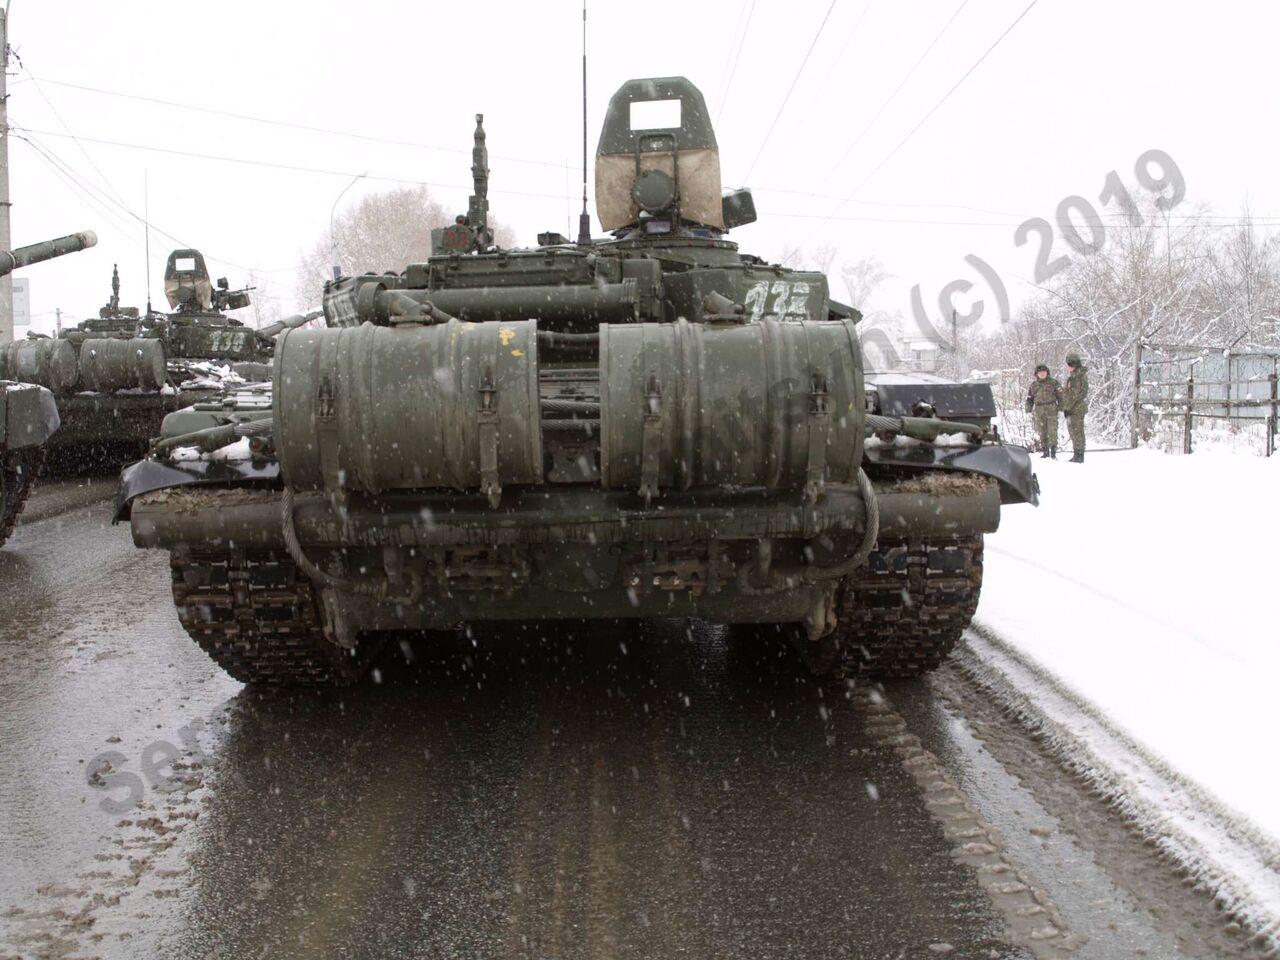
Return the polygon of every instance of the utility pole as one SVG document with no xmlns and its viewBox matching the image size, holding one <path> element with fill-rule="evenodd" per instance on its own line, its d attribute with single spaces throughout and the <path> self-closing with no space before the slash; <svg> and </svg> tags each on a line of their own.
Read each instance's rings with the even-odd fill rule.
<svg viewBox="0 0 1280 960">
<path fill-rule="evenodd" d="M 62 331 L 62 324 L 61 320 L 62 314 L 61 307 L 55 308 L 56 328 L 56 336 L 60 338 Z"/>
<path fill-rule="evenodd" d="M 0 9 L 0 250 L 11 250 L 9 175 L 9 158 L 8 154 L 9 136 L 7 117 L 7 73 L 9 58 L 9 48 L 7 38 L 7 5 Z M 0 343 L 11 341 L 14 336 L 14 328 L 12 302 L 12 281 L 10 275 L 0 276 Z"/>
</svg>

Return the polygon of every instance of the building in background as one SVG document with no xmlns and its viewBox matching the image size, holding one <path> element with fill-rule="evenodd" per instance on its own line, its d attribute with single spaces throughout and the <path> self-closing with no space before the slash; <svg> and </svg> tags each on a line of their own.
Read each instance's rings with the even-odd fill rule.
<svg viewBox="0 0 1280 960">
<path fill-rule="evenodd" d="M 903 336 L 903 356 L 906 368 L 914 372 L 936 372 L 939 368 L 939 358 L 942 347 L 936 341 L 926 338 L 915 336 Z"/>
</svg>

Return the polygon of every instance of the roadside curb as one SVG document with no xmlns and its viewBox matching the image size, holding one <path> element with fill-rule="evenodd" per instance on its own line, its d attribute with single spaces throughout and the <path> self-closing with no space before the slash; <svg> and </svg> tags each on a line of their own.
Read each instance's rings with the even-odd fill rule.
<svg viewBox="0 0 1280 960">
<path fill-rule="evenodd" d="M 1119 814 L 1140 837 L 1174 866 L 1186 884 L 1209 895 L 1228 918 L 1241 926 L 1250 945 L 1270 956 L 1280 956 L 1280 844 L 1118 729 L 1091 704 L 987 628 L 975 622 L 951 660 L 963 676 L 989 696 L 1000 709 L 1025 728 L 1056 762 L 1081 780 Z"/>
</svg>

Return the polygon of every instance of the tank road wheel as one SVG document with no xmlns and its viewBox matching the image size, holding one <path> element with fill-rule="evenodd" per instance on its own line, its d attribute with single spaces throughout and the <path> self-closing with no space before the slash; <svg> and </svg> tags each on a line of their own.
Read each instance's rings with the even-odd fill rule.
<svg viewBox="0 0 1280 960">
<path fill-rule="evenodd" d="M 22 511 L 29 496 L 33 485 L 43 466 L 45 453 L 44 446 L 10 451 L 0 455 L 0 545 L 4 544 L 12 532 L 18 517 Z"/>
<path fill-rule="evenodd" d="M 818 675 L 885 679 L 917 677 L 940 666 L 954 647 L 976 611 L 982 580 L 983 537 L 978 537 L 920 541 L 880 541 L 866 564 L 847 579 L 838 602 L 839 624 L 834 634 L 823 640 L 834 641 L 839 651 L 837 658 L 806 657 L 806 662 L 825 669 L 814 670 Z"/>
<path fill-rule="evenodd" d="M 246 683 L 273 686 L 344 686 L 360 681 L 369 667 L 374 651 L 367 641 L 351 652 L 326 639 L 312 583 L 285 553 L 214 553 L 174 551 L 171 555 L 173 595 L 179 618 L 189 635 L 232 677 Z"/>
</svg>

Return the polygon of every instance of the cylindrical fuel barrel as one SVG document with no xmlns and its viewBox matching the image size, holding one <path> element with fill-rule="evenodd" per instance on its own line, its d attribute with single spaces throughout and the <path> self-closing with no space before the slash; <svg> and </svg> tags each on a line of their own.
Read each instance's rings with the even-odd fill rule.
<svg viewBox="0 0 1280 960">
<path fill-rule="evenodd" d="M 57 393 L 65 393 L 75 388 L 78 376 L 75 346 L 64 339 L 27 339 L 0 345 L 0 378 L 37 384 Z"/>
<path fill-rule="evenodd" d="M 476 488 L 495 482 L 503 484 L 537 483 L 542 475 L 536 324 L 529 321 L 475 324 L 452 320 L 438 325 L 404 324 L 287 331 L 277 340 L 273 382 L 274 437 L 283 476 L 295 488 L 339 488 L 370 493 L 428 487 Z"/>
<path fill-rule="evenodd" d="M 682 320 L 669 324 L 604 325 L 600 326 L 601 474 L 605 487 L 652 486 L 685 489 L 703 486 L 758 486 L 780 488 L 854 482 L 861 461 L 865 410 L 861 352 L 852 321 L 762 322 L 742 325 L 696 324 Z"/>
<path fill-rule="evenodd" d="M 79 357 L 81 389 L 102 392 L 111 392 L 128 389 L 157 390 L 165 385 L 167 370 L 166 358 L 163 343 L 159 339 L 145 338 L 117 339 L 100 338 L 86 340 L 81 344 Z"/>
<path fill-rule="evenodd" d="M 96 234 L 89 229 L 78 233 L 39 243 L 17 248 L 11 251 L 0 251 L 0 276 L 35 263 L 83 250 L 96 245 L 97 241 Z"/>
</svg>

